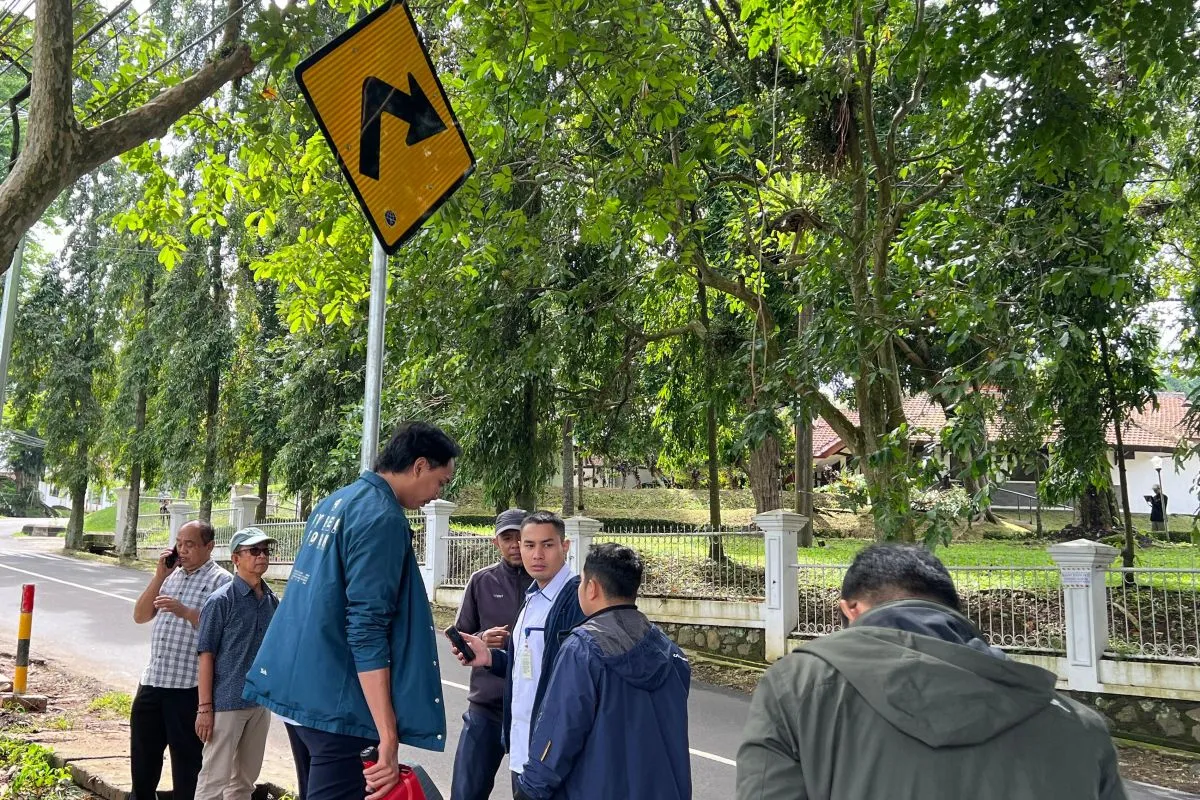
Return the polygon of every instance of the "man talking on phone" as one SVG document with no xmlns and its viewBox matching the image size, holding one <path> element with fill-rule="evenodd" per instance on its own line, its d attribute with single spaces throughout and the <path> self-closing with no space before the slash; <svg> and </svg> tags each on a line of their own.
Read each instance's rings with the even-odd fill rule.
<svg viewBox="0 0 1200 800">
<path fill-rule="evenodd" d="M 197 632 L 202 605 L 214 591 L 232 581 L 232 575 L 210 559 L 216 534 L 210 522 L 194 521 L 183 525 L 177 533 L 175 549 L 162 551 L 153 577 L 135 604 L 133 616 L 137 624 L 153 622 L 150 661 L 142 675 L 130 716 L 132 789 L 134 800 L 156 800 L 165 749 L 171 752 L 173 800 L 193 800 L 202 763 L 202 744 L 195 731 L 198 703 L 198 671 Z"/>
</svg>

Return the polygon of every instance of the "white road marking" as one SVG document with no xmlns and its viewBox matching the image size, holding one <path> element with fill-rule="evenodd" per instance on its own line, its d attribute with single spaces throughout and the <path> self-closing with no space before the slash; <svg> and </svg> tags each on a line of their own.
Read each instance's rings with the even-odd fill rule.
<svg viewBox="0 0 1200 800">
<path fill-rule="evenodd" d="M 17 568 L 4 564 L 0 564 L 0 569 L 4 569 L 42 579 L 47 580 L 90 592 L 110 597 L 132 603 L 136 603 L 136 599 L 112 593 L 42 574 Z"/>
<path fill-rule="evenodd" d="M 728 766 L 736 766 L 736 761 L 713 754 L 698 750 L 689 748 L 689 752 L 695 756 L 713 761 Z"/>
</svg>

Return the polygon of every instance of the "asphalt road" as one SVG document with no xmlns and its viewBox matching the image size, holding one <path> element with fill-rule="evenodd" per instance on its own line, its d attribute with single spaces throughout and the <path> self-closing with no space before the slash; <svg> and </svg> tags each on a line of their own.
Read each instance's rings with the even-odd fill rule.
<svg viewBox="0 0 1200 800">
<path fill-rule="evenodd" d="M 31 654 L 55 659 L 118 689 L 134 693 L 142 668 L 149 656 L 149 627 L 134 624 L 131 605 L 149 580 L 147 572 L 81 561 L 60 555 L 56 540 L 12 539 L 10 534 L 21 527 L 21 521 L 0 520 L 0 642 L 14 641 L 21 584 L 37 583 Z M 748 698 L 743 694 L 694 682 L 689 703 L 689 727 L 695 800 L 727 800 L 734 797 L 735 775 L 734 758 L 748 709 Z M 467 670 L 458 666 L 443 641 L 441 654 L 445 702 L 448 715 L 450 738 L 444 754 L 406 749 L 405 757 L 422 764 L 447 796 L 455 745 L 466 705 Z M 282 725 L 276 722 L 272 728 L 263 778 L 290 784 L 291 759 Z M 1128 784 L 1132 800 L 1179 800 L 1199 797 L 1137 784 Z M 499 780 L 491 800 L 508 800 L 507 780 Z"/>
</svg>

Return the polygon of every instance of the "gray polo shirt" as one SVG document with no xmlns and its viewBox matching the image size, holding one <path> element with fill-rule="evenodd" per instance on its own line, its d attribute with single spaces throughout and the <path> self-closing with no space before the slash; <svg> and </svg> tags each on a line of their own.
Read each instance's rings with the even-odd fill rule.
<svg viewBox="0 0 1200 800">
<path fill-rule="evenodd" d="M 259 598 L 247 582 L 235 575 L 232 581 L 211 594 L 202 608 L 197 641 L 197 652 L 214 654 L 213 702 L 214 711 L 228 711 L 255 707 L 255 703 L 242 699 L 245 676 L 253 663 L 279 601 L 266 583 L 262 583 L 263 594 Z"/>
</svg>

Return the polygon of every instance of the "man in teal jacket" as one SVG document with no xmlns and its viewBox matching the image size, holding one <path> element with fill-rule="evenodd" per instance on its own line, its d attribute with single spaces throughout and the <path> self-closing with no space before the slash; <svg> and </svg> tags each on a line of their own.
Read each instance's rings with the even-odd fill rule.
<svg viewBox="0 0 1200 800">
<path fill-rule="evenodd" d="M 311 515 L 282 601 L 247 677 L 243 696 L 286 718 L 304 800 L 361 800 L 382 799 L 398 780 L 398 744 L 433 750 L 444 750 L 446 728 L 433 620 L 415 555 L 405 509 L 416 509 L 438 497 L 452 477 L 460 447 L 435 426 L 415 422 L 401 425 L 376 461 L 375 468 L 321 502 Z M 359 756 L 362 749 L 379 744 L 379 762 L 364 772 Z"/>
</svg>

